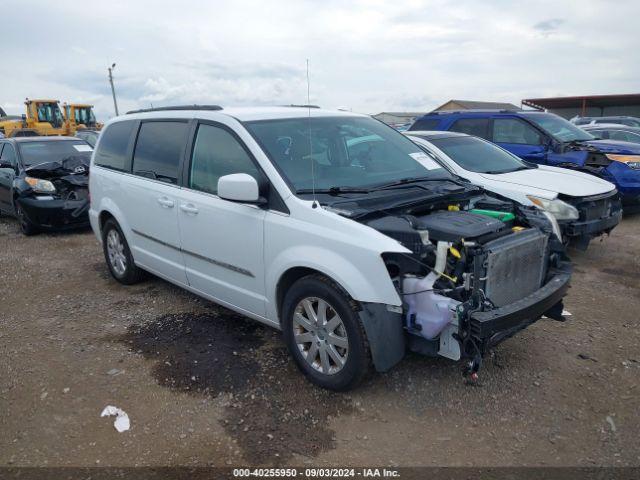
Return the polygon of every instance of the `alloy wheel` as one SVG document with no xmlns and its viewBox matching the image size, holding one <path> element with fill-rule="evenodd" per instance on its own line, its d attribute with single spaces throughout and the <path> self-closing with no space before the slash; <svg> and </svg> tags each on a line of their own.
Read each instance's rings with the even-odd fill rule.
<svg viewBox="0 0 640 480">
<path fill-rule="evenodd" d="M 122 276 L 125 274 L 127 266 L 127 258 L 124 251 L 124 243 L 119 232 L 114 227 L 107 233 L 107 252 L 110 264 L 113 270 L 117 275 Z"/>
<path fill-rule="evenodd" d="M 301 300 L 295 308 L 292 325 L 294 332 L 294 340 L 305 361 L 315 370 L 326 375 L 333 375 L 341 371 L 346 364 L 349 351 L 349 342 L 345 326 L 340 316 L 326 300 L 314 297 L 308 297 Z"/>
</svg>

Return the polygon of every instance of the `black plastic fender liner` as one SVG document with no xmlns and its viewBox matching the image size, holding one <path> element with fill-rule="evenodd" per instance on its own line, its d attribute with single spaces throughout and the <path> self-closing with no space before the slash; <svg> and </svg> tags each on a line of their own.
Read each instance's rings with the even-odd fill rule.
<svg viewBox="0 0 640 480">
<path fill-rule="evenodd" d="M 362 310 L 358 312 L 366 333 L 375 369 L 379 372 L 386 372 L 402 360 L 405 355 L 406 350 L 405 335 L 403 327 L 403 317 L 402 313 L 390 311 L 386 304 L 368 303 L 361 303 Z"/>
</svg>

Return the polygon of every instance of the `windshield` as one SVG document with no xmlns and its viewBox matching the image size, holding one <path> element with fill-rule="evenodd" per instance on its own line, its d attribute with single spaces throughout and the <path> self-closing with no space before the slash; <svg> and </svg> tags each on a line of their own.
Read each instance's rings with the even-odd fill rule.
<svg viewBox="0 0 640 480">
<path fill-rule="evenodd" d="M 78 141 L 42 141 L 24 142 L 19 144 L 22 163 L 25 167 L 29 167 L 50 162 L 60 162 L 69 157 L 85 157 L 89 160 L 92 149 L 85 141 Z"/>
<path fill-rule="evenodd" d="M 561 117 L 554 114 L 544 113 L 536 113 L 534 114 L 522 114 L 529 120 L 536 124 L 557 140 L 562 142 L 581 141 L 594 140 L 595 138 L 590 134 Z"/>
<path fill-rule="evenodd" d="M 245 122 L 246 127 L 261 145 L 270 158 L 297 192 L 313 189 L 312 168 L 315 174 L 315 189 L 320 190 L 344 187 L 366 188 L 411 179 L 452 179 L 451 174 L 423 152 L 406 137 L 378 121 L 365 117 L 319 117 Z"/>
<path fill-rule="evenodd" d="M 466 136 L 464 137 L 454 137 L 429 139 L 428 141 L 441 150 L 455 162 L 464 169 L 469 171 L 481 173 L 505 173 L 530 168 L 518 158 L 499 147 L 491 143 L 475 137 Z"/>
<path fill-rule="evenodd" d="M 54 126 L 58 126 L 62 124 L 63 120 L 61 111 L 58 105 L 54 103 L 42 103 L 37 106 L 37 110 L 38 120 L 41 122 L 46 122 L 50 123 Z"/>
<path fill-rule="evenodd" d="M 79 124 L 92 125 L 96 123 L 95 117 L 91 107 L 79 107 L 75 109 L 75 121 Z"/>
</svg>

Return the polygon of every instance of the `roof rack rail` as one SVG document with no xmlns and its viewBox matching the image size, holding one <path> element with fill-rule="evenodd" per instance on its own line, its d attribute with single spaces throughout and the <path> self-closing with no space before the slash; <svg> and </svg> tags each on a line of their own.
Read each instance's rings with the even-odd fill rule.
<svg viewBox="0 0 640 480">
<path fill-rule="evenodd" d="M 173 106 L 157 107 L 145 109 L 134 110 L 126 112 L 126 114 L 130 114 L 152 112 L 160 111 L 183 110 L 203 110 L 218 111 L 223 110 L 223 107 L 216 105 L 181 105 Z"/>
<path fill-rule="evenodd" d="M 322 108 L 318 105 L 302 104 L 291 104 L 287 105 L 283 105 L 283 107 L 288 107 L 305 108 L 309 108 L 318 109 Z"/>
<path fill-rule="evenodd" d="M 428 114 L 443 114 L 464 113 L 514 113 L 521 112 L 523 109 L 516 109 L 518 110 L 510 109 L 460 109 L 456 110 L 445 110 L 433 111 Z"/>
</svg>

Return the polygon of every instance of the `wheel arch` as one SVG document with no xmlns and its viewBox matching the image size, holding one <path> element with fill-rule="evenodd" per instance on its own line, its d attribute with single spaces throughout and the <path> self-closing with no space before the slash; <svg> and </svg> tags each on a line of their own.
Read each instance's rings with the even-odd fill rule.
<svg viewBox="0 0 640 480">
<path fill-rule="evenodd" d="M 280 324 L 281 306 L 289 287 L 302 277 L 313 274 L 321 274 L 340 286 L 354 301 L 385 304 L 401 305 L 401 300 L 392 282 L 382 258 L 378 255 L 367 262 L 366 266 L 360 269 L 346 257 L 327 249 L 296 248 L 283 252 L 267 269 L 266 282 L 268 303 L 267 316 L 276 323 Z"/>
<path fill-rule="evenodd" d="M 98 237 L 102 242 L 103 227 L 107 220 L 111 218 L 117 222 L 127 241 L 131 246 L 130 230 L 129 225 L 124 215 L 115 203 L 108 198 L 104 198 L 100 203 L 98 208 L 96 208 L 97 216 L 93 217 L 98 219 L 97 225 L 99 229 L 99 233 Z"/>
</svg>

